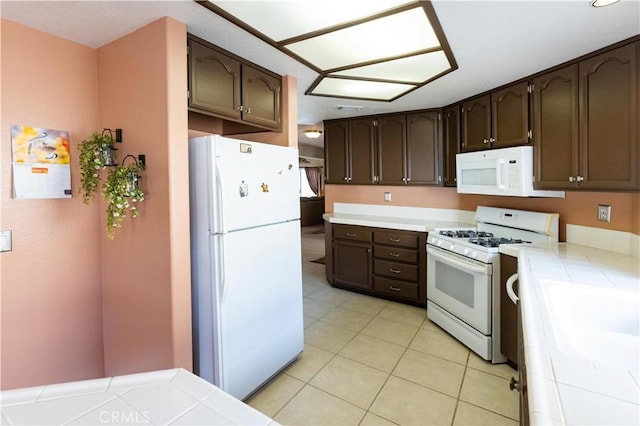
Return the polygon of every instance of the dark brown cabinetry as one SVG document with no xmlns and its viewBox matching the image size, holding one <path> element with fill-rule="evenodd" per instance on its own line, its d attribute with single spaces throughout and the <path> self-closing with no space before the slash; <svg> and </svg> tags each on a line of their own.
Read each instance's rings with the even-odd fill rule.
<svg viewBox="0 0 640 426">
<path fill-rule="evenodd" d="M 615 189 L 624 190 L 640 188 L 638 173 L 640 169 L 639 137 L 640 125 L 638 105 L 639 99 L 637 52 L 639 43 L 621 47 L 538 77 L 534 80 L 533 107 L 536 189 Z"/>
<path fill-rule="evenodd" d="M 189 89 L 189 109 L 196 112 L 245 123 L 258 127 L 272 129 L 279 129 L 281 125 L 281 77 L 245 62 L 224 50 L 197 40 L 190 36 L 188 40 L 189 59 L 188 63 Z"/>
<path fill-rule="evenodd" d="M 517 335 L 518 371 L 518 380 L 516 384 L 514 378 L 511 379 L 511 383 L 512 391 L 515 387 L 519 393 L 519 424 L 522 426 L 529 426 L 530 422 L 529 415 L 528 394 L 526 373 L 526 364 L 522 323 L 522 316 L 520 303 L 517 307 Z"/>
<path fill-rule="evenodd" d="M 500 254 L 500 280 L 501 284 L 500 299 L 500 337 L 501 353 L 508 359 L 511 364 L 517 365 L 518 361 L 517 358 L 518 354 L 517 343 L 517 310 L 516 306 L 507 295 L 506 288 L 506 282 L 513 274 L 517 273 L 517 258 L 503 254 Z M 517 281 L 513 288 L 517 295 Z"/>
<path fill-rule="evenodd" d="M 460 151 L 460 106 L 457 105 L 452 107 L 445 109 L 443 113 L 443 126 L 444 130 L 443 141 L 444 152 L 443 169 L 444 186 L 456 186 L 457 182 L 456 169 L 456 156 Z"/>
<path fill-rule="evenodd" d="M 529 143 L 529 99 L 528 95 L 529 87 L 527 81 L 504 88 L 483 96 L 473 99 L 462 104 L 462 151 L 469 151 L 525 145 Z"/>
<path fill-rule="evenodd" d="M 426 233 L 346 225 L 332 225 L 330 234 L 326 234 L 327 241 L 331 241 L 330 252 L 332 258 L 327 260 L 327 276 L 331 285 L 421 306 L 426 305 L 426 254 L 424 249 L 426 241 Z"/>
<path fill-rule="evenodd" d="M 325 121 L 325 153 L 326 183 L 337 183 L 400 185 L 438 185 L 443 181 L 440 169 L 441 134 L 440 123 L 441 116 L 436 110 L 415 113 L 330 121 Z"/>
</svg>

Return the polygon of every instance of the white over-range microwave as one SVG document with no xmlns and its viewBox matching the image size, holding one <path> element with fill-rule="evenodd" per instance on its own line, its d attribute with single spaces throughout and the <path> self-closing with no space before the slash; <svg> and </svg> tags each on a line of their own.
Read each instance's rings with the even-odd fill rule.
<svg viewBox="0 0 640 426">
<path fill-rule="evenodd" d="M 533 186 L 534 179 L 533 174 L 533 149 L 531 146 L 505 148 L 490 150 L 456 154 L 457 188 L 457 193 L 525 197 L 555 197 L 564 198 L 564 191 L 557 191 L 535 190 Z"/>
</svg>

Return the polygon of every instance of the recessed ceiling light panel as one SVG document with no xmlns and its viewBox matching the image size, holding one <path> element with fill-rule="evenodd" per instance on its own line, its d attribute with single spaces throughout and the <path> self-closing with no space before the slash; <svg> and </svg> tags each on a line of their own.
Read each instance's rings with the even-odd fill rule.
<svg viewBox="0 0 640 426">
<path fill-rule="evenodd" d="M 313 88 L 310 94 L 325 96 L 345 97 L 350 98 L 389 101 L 416 87 L 414 85 L 394 83 L 380 82 L 327 77 L 322 79 L 318 85 Z"/>
</svg>

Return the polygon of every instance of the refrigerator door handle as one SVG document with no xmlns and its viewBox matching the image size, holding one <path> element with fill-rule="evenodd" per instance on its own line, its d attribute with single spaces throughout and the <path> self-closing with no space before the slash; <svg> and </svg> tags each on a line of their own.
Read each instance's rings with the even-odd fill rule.
<svg viewBox="0 0 640 426">
<path fill-rule="evenodd" d="M 224 211 L 223 206 L 223 190 L 222 175 L 220 172 L 220 167 L 217 163 L 215 168 L 216 178 L 216 204 L 215 202 L 217 208 L 214 210 L 217 217 L 215 218 L 217 227 L 218 228 L 214 231 L 225 234 L 227 231 L 225 227 L 224 220 L 222 212 Z"/>
<path fill-rule="evenodd" d="M 224 237 L 221 235 L 215 235 L 216 241 L 218 257 L 217 268 L 217 280 L 218 284 L 219 300 L 223 300 L 222 299 L 224 295 L 226 276 L 225 265 L 225 260 Z"/>
</svg>

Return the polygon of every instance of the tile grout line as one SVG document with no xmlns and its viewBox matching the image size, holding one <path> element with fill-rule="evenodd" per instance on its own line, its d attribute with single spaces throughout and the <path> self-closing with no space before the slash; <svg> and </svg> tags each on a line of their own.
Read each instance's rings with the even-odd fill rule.
<svg viewBox="0 0 640 426">
<path fill-rule="evenodd" d="M 468 367 L 468 363 L 471 355 L 470 351 L 468 354 L 467 352 L 467 359 L 465 363 L 463 375 L 458 392 L 454 409 L 453 416 L 451 421 L 451 425 L 453 426 L 456 416 L 458 408 L 460 401 L 460 397 L 462 389 L 463 388 L 466 375 Z"/>
</svg>

